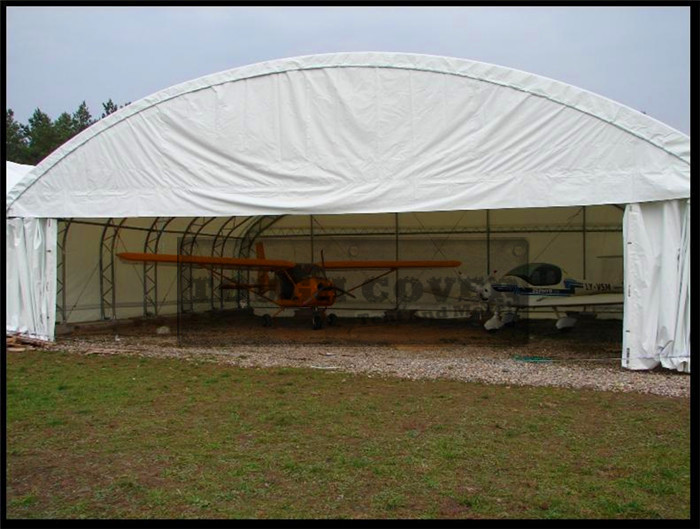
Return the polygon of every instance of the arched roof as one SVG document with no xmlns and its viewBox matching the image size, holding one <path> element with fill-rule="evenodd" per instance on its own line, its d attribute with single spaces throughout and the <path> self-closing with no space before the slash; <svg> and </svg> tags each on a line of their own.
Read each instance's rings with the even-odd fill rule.
<svg viewBox="0 0 700 529">
<path fill-rule="evenodd" d="M 35 167 L 35 166 L 16 163 L 7 160 L 6 165 L 6 194 L 8 194 L 17 183 L 28 173 Z"/>
<path fill-rule="evenodd" d="M 7 216 L 62 217 L 213 216 L 303 213 L 359 213 L 557 206 L 640 202 L 690 197 L 690 152 L 689 137 L 637 111 L 573 86 L 513 69 L 461 59 L 398 53 L 340 53 L 275 60 L 220 72 L 162 90 L 104 118 L 53 152 L 7 195 Z"/>
</svg>

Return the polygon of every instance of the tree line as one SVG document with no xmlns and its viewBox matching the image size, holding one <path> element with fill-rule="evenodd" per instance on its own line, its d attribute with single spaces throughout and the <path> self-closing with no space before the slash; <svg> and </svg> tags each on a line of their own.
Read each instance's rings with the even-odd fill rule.
<svg viewBox="0 0 700 529">
<path fill-rule="evenodd" d="M 54 121 L 38 107 L 34 112 L 26 125 L 15 120 L 13 109 L 6 109 L 6 131 L 5 135 L 6 149 L 6 159 L 16 163 L 36 165 L 58 147 L 100 119 L 129 104 L 118 106 L 110 98 L 106 103 L 102 103 L 103 111 L 100 118 L 94 119 L 91 114 L 84 100 L 74 113 L 63 112 Z"/>
</svg>

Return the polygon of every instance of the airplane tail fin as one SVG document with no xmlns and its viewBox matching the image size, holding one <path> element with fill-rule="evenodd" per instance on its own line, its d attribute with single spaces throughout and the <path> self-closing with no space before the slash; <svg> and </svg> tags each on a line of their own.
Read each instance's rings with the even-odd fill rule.
<svg viewBox="0 0 700 529">
<path fill-rule="evenodd" d="M 257 289 L 259 294 L 264 294 L 271 289 L 270 279 L 268 272 L 263 270 L 259 270 L 257 280 Z M 255 247 L 256 251 L 256 258 L 261 259 L 265 259 L 265 253 L 264 246 L 262 242 L 257 242 Z"/>
</svg>

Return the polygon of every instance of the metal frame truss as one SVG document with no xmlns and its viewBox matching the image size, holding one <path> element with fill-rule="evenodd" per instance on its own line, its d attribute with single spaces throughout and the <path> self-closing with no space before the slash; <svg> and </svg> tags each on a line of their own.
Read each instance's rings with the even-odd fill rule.
<svg viewBox="0 0 700 529">
<path fill-rule="evenodd" d="M 112 217 L 106 223 L 103 229 L 100 244 L 100 257 L 99 261 L 100 275 L 100 311 L 102 320 L 116 319 L 116 300 L 115 277 L 115 269 L 114 265 L 115 257 L 114 251 L 121 226 L 127 221 L 127 218 L 122 218 L 117 225 L 112 223 Z"/>
<path fill-rule="evenodd" d="M 229 218 L 222 224 L 213 240 L 212 249 L 212 257 L 224 257 L 225 249 L 227 244 L 235 230 L 241 226 L 241 224 L 237 224 L 235 216 Z M 211 310 L 224 309 L 224 296 L 221 288 L 223 269 L 221 269 L 219 274 L 216 274 L 212 271 L 210 275 L 211 301 Z"/>
<path fill-rule="evenodd" d="M 193 284 L 193 268 L 192 264 L 178 264 L 178 288 L 179 308 L 181 312 L 194 312 Z M 206 218 L 202 217 L 194 217 L 187 226 L 178 246 L 180 255 L 192 255 L 196 245 L 196 241 L 197 237 L 206 226 L 217 218 L 215 217 Z"/>
<path fill-rule="evenodd" d="M 143 309 L 143 315 L 146 317 L 158 315 L 158 262 L 144 262 L 143 267 L 144 286 Z M 170 223 L 176 217 L 157 217 L 152 223 L 149 229 L 144 242 L 144 253 L 158 253 L 159 244 L 164 231 Z"/>
<path fill-rule="evenodd" d="M 56 305 L 56 319 L 62 323 L 67 322 L 66 301 L 66 289 L 65 285 L 66 277 L 66 246 L 67 238 L 72 219 L 58 219 L 57 240 L 57 263 L 56 268 L 57 272 Z"/>
<path fill-rule="evenodd" d="M 237 240 L 238 245 L 234 252 L 240 257 L 245 258 L 249 257 L 255 242 L 259 236 L 277 222 L 285 216 L 283 215 L 279 216 L 266 215 L 256 217 L 240 239 Z M 250 301 L 250 292 L 246 289 L 237 289 L 238 295 L 237 301 L 239 309 L 244 301 L 247 307 Z M 243 282 L 242 274 L 244 273 L 241 269 L 237 273 L 237 282 Z M 248 271 L 245 273 L 249 276 L 250 272 Z"/>
</svg>

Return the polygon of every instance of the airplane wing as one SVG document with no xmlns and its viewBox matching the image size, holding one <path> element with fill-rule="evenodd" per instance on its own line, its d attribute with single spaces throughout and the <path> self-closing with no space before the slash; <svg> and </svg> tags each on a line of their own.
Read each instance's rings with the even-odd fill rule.
<svg viewBox="0 0 700 529">
<path fill-rule="evenodd" d="M 190 264 L 205 267 L 211 267 L 231 269 L 246 269 L 272 271 L 289 269 L 295 266 L 295 262 L 283 260 L 240 258 L 236 258 L 205 256 L 193 256 L 170 254 L 140 253 L 131 253 L 127 252 L 116 254 L 121 258 L 128 261 L 182 264 Z"/>
<path fill-rule="evenodd" d="M 610 305 L 623 305 L 623 293 L 602 293 L 596 294 L 573 296 L 527 296 L 526 303 L 522 303 L 523 296 L 520 296 L 519 302 L 513 306 L 520 308 L 559 307 Z"/>
<path fill-rule="evenodd" d="M 322 263 L 318 263 L 319 266 L 328 270 L 376 269 L 389 269 L 391 270 L 413 268 L 436 268 L 457 267 L 461 265 L 461 261 L 441 260 L 406 260 L 402 261 L 388 260 L 372 260 L 368 261 L 326 261 Z"/>
</svg>

